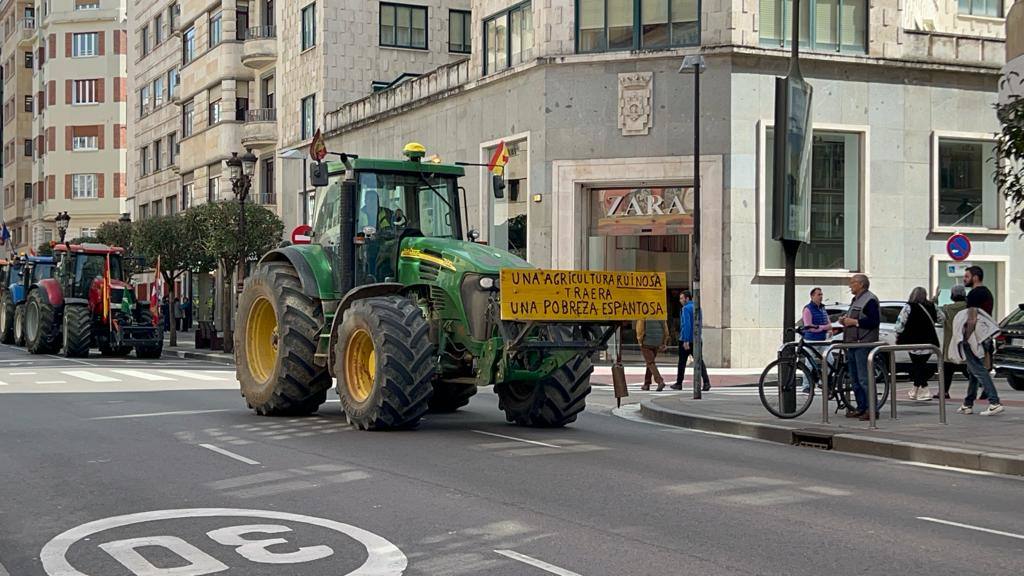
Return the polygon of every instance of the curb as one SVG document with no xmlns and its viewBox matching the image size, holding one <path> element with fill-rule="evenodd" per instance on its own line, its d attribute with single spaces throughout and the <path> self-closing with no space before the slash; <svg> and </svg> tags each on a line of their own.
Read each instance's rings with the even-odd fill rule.
<svg viewBox="0 0 1024 576">
<path fill-rule="evenodd" d="M 876 456 L 899 460 L 1002 474 L 1024 476 L 1024 455 L 1002 454 L 878 438 L 873 438 L 858 434 L 840 432 L 832 434 L 817 428 L 818 434 L 825 432 L 830 439 L 831 449 L 835 451 Z M 640 403 L 640 414 L 646 419 L 664 424 L 697 430 L 748 437 L 789 445 L 799 445 L 797 435 L 807 430 L 769 424 L 748 422 L 724 418 L 691 414 L 659 406 L 651 400 L 645 400 Z"/>
<path fill-rule="evenodd" d="M 234 365 L 233 357 L 226 357 L 222 354 L 205 353 L 180 350 L 167 350 L 179 358 L 184 359 L 200 360 L 229 365 Z"/>
</svg>

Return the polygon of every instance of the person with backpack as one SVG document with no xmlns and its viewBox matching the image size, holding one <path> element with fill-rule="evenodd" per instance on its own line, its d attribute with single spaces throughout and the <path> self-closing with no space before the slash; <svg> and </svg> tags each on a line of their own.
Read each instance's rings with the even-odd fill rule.
<svg viewBox="0 0 1024 576">
<path fill-rule="evenodd" d="M 902 309 L 896 322 L 897 344 L 928 344 L 938 346 L 939 342 L 935 327 L 937 313 L 933 304 L 928 298 L 925 288 L 916 286 L 911 292 L 906 303 Z M 932 353 L 924 350 L 909 352 L 912 365 L 911 374 L 915 387 L 907 393 L 910 399 L 922 401 L 933 399 L 927 384 L 932 372 L 929 363 Z"/>
</svg>

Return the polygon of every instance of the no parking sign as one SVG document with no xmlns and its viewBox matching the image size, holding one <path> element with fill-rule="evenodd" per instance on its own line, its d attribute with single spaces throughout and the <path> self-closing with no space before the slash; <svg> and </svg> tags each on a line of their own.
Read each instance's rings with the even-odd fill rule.
<svg viewBox="0 0 1024 576">
<path fill-rule="evenodd" d="M 965 234 L 957 233 L 949 237 L 946 246 L 948 256 L 954 261 L 959 262 L 966 260 L 970 256 L 971 250 L 971 243 L 969 239 Z"/>
</svg>

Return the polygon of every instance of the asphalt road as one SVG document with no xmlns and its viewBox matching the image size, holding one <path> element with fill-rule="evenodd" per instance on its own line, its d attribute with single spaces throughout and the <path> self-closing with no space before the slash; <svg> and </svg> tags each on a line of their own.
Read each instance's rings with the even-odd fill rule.
<svg viewBox="0 0 1024 576">
<path fill-rule="evenodd" d="M 0 576 L 200 576 L 206 574 L 333 576 L 346 574 L 535 576 L 788 574 L 1021 574 L 1024 562 L 1024 480 L 975 474 L 667 428 L 613 415 L 610 388 L 595 388 L 588 411 L 574 425 L 560 430 L 524 429 L 505 424 L 491 390 L 482 390 L 467 409 L 451 415 L 430 415 L 415 432 L 366 433 L 347 428 L 334 394 L 316 417 L 263 419 L 246 410 L 229 367 L 190 361 L 91 360 L 76 363 L 0 347 Z"/>
</svg>

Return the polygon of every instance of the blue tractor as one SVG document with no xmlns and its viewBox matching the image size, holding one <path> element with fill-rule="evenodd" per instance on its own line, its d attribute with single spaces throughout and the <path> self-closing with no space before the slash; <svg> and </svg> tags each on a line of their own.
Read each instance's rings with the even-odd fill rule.
<svg viewBox="0 0 1024 576">
<path fill-rule="evenodd" d="M 21 346 L 25 344 L 25 299 L 30 289 L 44 279 L 54 277 L 55 259 L 51 256 L 27 256 L 11 261 L 0 275 L 0 280 L 3 281 L 0 298 L 0 342 Z"/>
</svg>

